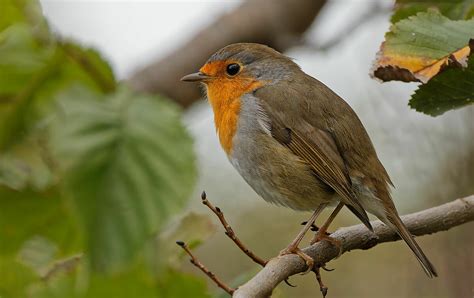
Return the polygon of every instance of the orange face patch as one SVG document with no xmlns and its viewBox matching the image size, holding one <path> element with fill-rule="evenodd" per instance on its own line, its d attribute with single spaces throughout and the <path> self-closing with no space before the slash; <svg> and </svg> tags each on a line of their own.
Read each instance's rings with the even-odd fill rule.
<svg viewBox="0 0 474 298">
<path fill-rule="evenodd" d="M 236 132 L 241 103 L 240 99 L 243 94 L 251 92 L 264 84 L 251 77 L 246 77 L 239 74 L 233 77 L 227 76 L 225 71 L 228 64 L 237 62 L 229 61 L 213 61 L 203 66 L 199 71 L 212 77 L 212 79 L 205 81 L 207 91 L 207 95 L 213 109 L 215 123 L 221 145 L 228 155 L 232 152 L 232 141 Z"/>
</svg>

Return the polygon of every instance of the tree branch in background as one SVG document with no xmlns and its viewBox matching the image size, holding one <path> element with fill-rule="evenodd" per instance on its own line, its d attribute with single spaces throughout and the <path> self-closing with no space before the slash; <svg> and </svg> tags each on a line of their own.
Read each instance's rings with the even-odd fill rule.
<svg viewBox="0 0 474 298">
<path fill-rule="evenodd" d="M 130 78 L 129 83 L 134 90 L 150 93 L 159 93 L 172 99 L 185 108 L 201 97 L 199 87 L 194 84 L 182 84 L 179 79 L 184 75 L 197 71 L 213 52 L 229 44 L 237 42 L 255 42 L 265 44 L 282 51 L 300 42 L 300 37 L 312 23 L 328 0 L 248 0 L 232 12 L 223 15 L 206 28 L 199 32 L 189 41 L 164 58 L 152 63 L 136 73 Z"/>
<path fill-rule="evenodd" d="M 392 10 L 383 3 L 378 1 L 374 1 L 368 9 L 347 25 L 330 39 L 324 43 L 320 44 L 314 44 L 311 40 L 306 40 L 300 45 L 303 47 L 316 52 L 326 52 L 337 46 L 342 42 L 349 39 L 348 38 L 352 35 L 361 27 L 376 17 L 384 14 L 389 15 Z"/>
<path fill-rule="evenodd" d="M 447 230 L 451 228 L 474 220 L 474 195 L 402 217 L 403 221 L 411 233 L 416 236 L 425 235 Z M 238 288 L 234 293 L 233 297 L 269 297 L 276 286 L 281 282 L 293 275 L 306 271 L 306 266 L 304 261 L 299 257 L 295 255 L 286 255 L 270 260 L 262 270 L 248 282 Z M 363 224 L 342 228 L 331 234 L 331 238 L 335 239 L 341 242 L 341 248 L 343 253 L 356 249 L 369 249 L 380 243 L 395 241 L 400 239 L 396 233 L 379 221 L 375 221 L 371 223 L 374 228 L 375 234 L 371 233 Z M 304 249 L 303 252 L 312 257 L 317 265 L 325 264 L 339 255 L 339 248 L 327 241 L 322 241 Z"/>
</svg>

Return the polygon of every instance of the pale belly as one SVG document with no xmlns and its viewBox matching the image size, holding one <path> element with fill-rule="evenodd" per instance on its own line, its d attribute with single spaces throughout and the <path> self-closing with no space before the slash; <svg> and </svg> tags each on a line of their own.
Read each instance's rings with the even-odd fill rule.
<svg viewBox="0 0 474 298">
<path fill-rule="evenodd" d="M 272 137 L 256 126 L 249 130 L 241 127 L 239 129 L 233 140 L 233 149 L 229 157 L 231 163 L 245 180 L 261 197 L 267 201 L 275 204 L 285 206 L 297 210 L 313 210 L 322 203 L 327 203 L 331 205 L 338 203 L 339 199 L 333 190 L 319 180 L 308 165 Z"/>
</svg>

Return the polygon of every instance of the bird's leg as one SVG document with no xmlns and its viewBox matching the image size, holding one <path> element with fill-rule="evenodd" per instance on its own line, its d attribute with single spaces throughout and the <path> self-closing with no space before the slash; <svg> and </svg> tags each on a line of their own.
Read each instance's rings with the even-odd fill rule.
<svg viewBox="0 0 474 298">
<path fill-rule="evenodd" d="M 340 211 L 344 205 L 344 203 L 340 202 L 323 225 L 318 231 L 310 243 L 311 245 L 317 242 L 322 240 L 326 240 L 330 242 L 336 246 L 341 250 L 341 243 L 337 240 L 327 235 L 327 230 L 329 226 L 335 218 Z"/>
<path fill-rule="evenodd" d="M 312 226 L 319 214 L 323 211 L 327 204 L 321 204 L 313 213 L 311 217 L 293 241 L 289 244 L 287 248 L 286 248 L 280 252 L 280 256 L 288 254 L 296 254 L 300 256 L 305 262 L 308 267 L 308 272 L 312 270 L 314 263 L 313 259 L 298 248 L 299 244 L 307 232 Z"/>
</svg>

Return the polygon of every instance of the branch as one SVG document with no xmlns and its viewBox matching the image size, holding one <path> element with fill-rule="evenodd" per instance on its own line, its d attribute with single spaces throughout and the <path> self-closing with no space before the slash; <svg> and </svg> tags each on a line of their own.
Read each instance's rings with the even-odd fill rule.
<svg viewBox="0 0 474 298">
<path fill-rule="evenodd" d="M 228 286 L 222 281 L 212 272 L 199 261 L 190 250 L 186 244 L 182 241 L 176 241 L 176 244 L 182 248 L 190 257 L 190 261 L 193 265 L 199 269 L 211 279 L 215 284 L 226 292 L 230 295 L 234 294 L 235 289 L 231 288 Z"/>
<path fill-rule="evenodd" d="M 44 281 L 48 281 L 53 276 L 60 272 L 64 272 L 64 271 L 68 272 L 73 270 L 78 265 L 81 260 L 83 255 L 82 254 L 78 254 L 61 260 L 56 261 L 45 273 L 41 275 L 41 279 Z"/>
<path fill-rule="evenodd" d="M 223 15 L 206 28 L 196 34 L 194 38 L 180 47 L 164 58 L 152 63 L 132 76 L 128 83 L 137 91 L 152 93 L 159 93 L 168 97 L 185 107 L 190 105 L 202 97 L 199 87 L 195 84 L 182 84 L 179 79 L 184 75 L 197 71 L 208 58 L 213 53 L 218 49 L 235 42 L 253 42 L 266 44 L 278 50 L 282 51 L 298 43 L 301 36 L 312 23 L 328 0 L 249 0 L 231 12 Z"/>
<path fill-rule="evenodd" d="M 348 24 L 341 30 L 331 39 L 321 44 L 314 44 L 314 42 L 306 39 L 301 45 L 307 49 L 317 52 L 326 52 L 337 46 L 344 41 L 354 34 L 355 32 L 374 18 L 383 14 L 389 14 L 392 10 L 385 5 L 375 0 L 368 10 L 361 14 L 354 20 Z"/>
<path fill-rule="evenodd" d="M 218 218 L 225 230 L 225 233 L 238 247 L 241 250 L 250 258 L 256 263 L 264 267 L 268 261 L 265 261 L 256 255 L 242 243 L 242 241 L 236 236 L 234 231 L 225 218 L 223 213 L 219 207 L 215 207 L 207 200 L 207 196 L 204 190 L 201 195 L 202 203 L 208 207 Z"/>
<path fill-rule="evenodd" d="M 474 195 L 453 201 L 439 206 L 408 215 L 402 217 L 402 220 L 413 235 L 418 236 L 434 233 L 447 230 L 451 228 L 474 220 Z M 276 286 L 289 277 L 298 273 L 306 271 L 306 266 L 304 262 L 300 257 L 293 255 L 287 255 L 270 260 L 267 264 L 260 272 L 249 281 L 237 289 L 234 293 L 233 297 L 269 297 Z M 356 249 L 369 249 L 380 243 L 395 241 L 400 239 L 396 233 L 379 221 L 375 221 L 371 223 L 374 228 L 375 234 L 371 233 L 364 225 L 357 225 L 340 229 L 333 233 L 331 237 L 341 242 L 341 248 L 343 253 Z M 327 241 L 322 241 L 302 250 L 314 259 L 315 263 L 320 265 L 324 264 L 337 257 L 339 253 L 339 248 Z"/>
</svg>

